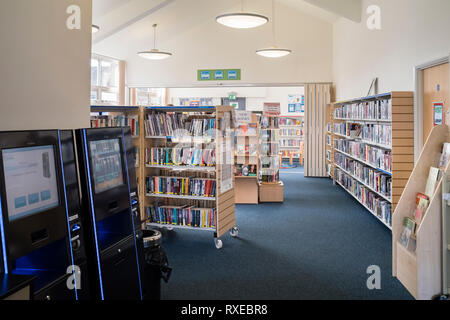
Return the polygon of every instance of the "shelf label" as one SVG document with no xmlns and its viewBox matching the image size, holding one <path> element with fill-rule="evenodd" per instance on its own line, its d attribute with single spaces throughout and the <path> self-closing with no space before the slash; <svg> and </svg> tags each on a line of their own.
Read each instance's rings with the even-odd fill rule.
<svg viewBox="0 0 450 320">
<path fill-rule="evenodd" d="M 226 81 L 241 80 L 241 69 L 209 69 L 211 70 L 205 69 L 207 70 L 198 70 L 197 73 L 197 80 L 200 81 Z"/>
</svg>

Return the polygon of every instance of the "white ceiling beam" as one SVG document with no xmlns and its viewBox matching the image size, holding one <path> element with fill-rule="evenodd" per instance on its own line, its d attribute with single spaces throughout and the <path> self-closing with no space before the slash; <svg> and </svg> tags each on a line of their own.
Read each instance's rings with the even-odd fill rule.
<svg viewBox="0 0 450 320">
<path fill-rule="evenodd" d="M 316 6 L 329 11 L 340 16 L 348 19 L 358 23 L 362 21 L 362 0 L 338 0 L 340 1 L 334 0 L 303 0 Z"/>
<path fill-rule="evenodd" d="M 94 24 L 99 25 L 101 29 L 97 34 L 93 35 L 93 43 L 96 44 L 134 24 L 139 21 L 151 15 L 172 3 L 176 0 L 134 0 L 127 5 L 119 7 L 105 15 L 93 18 Z"/>
</svg>

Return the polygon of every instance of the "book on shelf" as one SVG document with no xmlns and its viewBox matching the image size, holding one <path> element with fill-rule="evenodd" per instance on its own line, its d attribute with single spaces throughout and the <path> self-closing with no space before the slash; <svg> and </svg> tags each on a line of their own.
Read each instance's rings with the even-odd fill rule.
<svg viewBox="0 0 450 320">
<path fill-rule="evenodd" d="M 245 165 L 241 165 L 236 165 L 235 170 L 235 175 L 237 176 L 252 177 L 256 177 L 257 173 L 257 167 L 255 164 Z"/>
<path fill-rule="evenodd" d="M 92 116 L 90 121 L 91 125 L 91 128 L 118 127 L 130 127 L 132 136 L 134 137 L 139 135 L 139 122 L 137 114 L 134 116 L 121 114 L 122 115 L 100 115 Z"/>
<path fill-rule="evenodd" d="M 152 223 L 168 225 L 173 225 L 197 228 L 215 228 L 217 224 L 216 208 L 199 208 L 195 206 L 191 206 L 187 205 L 183 206 L 172 206 L 168 205 L 160 206 L 157 202 L 152 206 L 148 206 L 145 210 L 148 222 Z"/>
<path fill-rule="evenodd" d="M 430 167 L 429 173 L 424 194 L 430 198 L 431 199 L 435 191 L 439 176 L 439 169 L 434 167 Z"/>
<path fill-rule="evenodd" d="M 153 147 L 145 149 L 145 161 L 146 165 L 154 165 L 177 166 L 199 166 L 208 167 L 215 166 L 216 158 L 216 154 L 215 149 L 191 148 L 186 147 L 186 148 Z"/>
<path fill-rule="evenodd" d="M 346 104 L 335 108 L 334 114 L 335 118 L 351 119 L 376 120 L 391 120 L 392 106 L 391 99 L 380 99 L 373 101 L 367 101 L 358 103 Z"/>
<path fill-rule="evenodd" d="M 440 158 L 439 167 L 439 169 L 444 172 L 450 159 L 450 143 L 444 143 L 443 148 L 442 154 Z"/>
<path fill-rule="evenodd" d="M 415 232 L 416 227 L 416 223 L 412 218 L 406 217 L 405 216 L 403 223 L 403 228 L 399 239 L 399 243 L 406 248 L 412 251 L 414 251 L 413 247 L 414 243 L 413 239 Z"/>
<path fill-rule="evenodd" d="M 146 178 L 146 192 L 150 194 L 154 194 L 188 196 L 211 197 L 215 197 L 216 187 L 216 181 L 212 179 L 188 177 L 179 177 L 154 176 Z"/>
<path fill-rule="evenodd" d="M 415 220 L 417 224 L 420 224 L 427 209 L 429 205 L 429 199 L 430 199 L 427 195 L 420 193 L 418 193 L 416 199 L 416 205 L 414 215 Z"/>
<path fill-rule="evenodd" d="M 163 136 L 178 137 L 190 136 L 191 137 L 213 137 L 214 131 L 216 127 L 215 118 L 205 118 L 201 119 L 195 118 L 192 119 L 185 115 L 180 113 L 160 112 L 152 112 L 145 115 L 145 132 L 147 137 Z"/>
</svg>

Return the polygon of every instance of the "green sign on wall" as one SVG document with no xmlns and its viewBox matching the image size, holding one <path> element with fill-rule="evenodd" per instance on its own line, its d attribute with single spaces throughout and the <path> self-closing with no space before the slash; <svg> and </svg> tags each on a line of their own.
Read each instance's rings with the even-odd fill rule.
<svg viewBox="0 0 450 320">
<path fill-rule="evenodd" d="M 241 69 L 214 69 L 210 70 L 198 70 L 198 81 L 224 81 L 241 80 Z"/>
</svg>

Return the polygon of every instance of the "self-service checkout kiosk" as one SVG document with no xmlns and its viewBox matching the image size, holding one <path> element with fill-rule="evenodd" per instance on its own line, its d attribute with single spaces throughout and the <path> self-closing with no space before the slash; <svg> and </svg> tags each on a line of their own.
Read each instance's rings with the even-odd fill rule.
<svg viewBox="0 0 450 320">
<path fill-rule="evenodd" d="M 134 163 L 135 152 L 131 142 L 131 135 L 128 128 L 103 128 L 101 129 L 81 129 L 76 131 L 80 178 L 82 184 L 83 224 L 85 228 L 86 250 L 89 262 L 88 267 L 91 286 L 91 292 L 95 298 L 105 300 L 123 299 L 136 300 L 142 299 L 144 294 L 142 284 L 143 247 L 137 187 Z"/>
<path fill-rule="evenodd" d="M 83 236 L 83 226 L 80 220 L 80 205 L 73 131 L 48 130 L 42 131 L 0 132 L 0 224 L 2 251 L 2 268 L 4 273 L 16 275 L 31 275 L 35 277 L 34 290 L 34 300 L 70 300 L 88 298 L 89 294 Z"/>
</svg>

